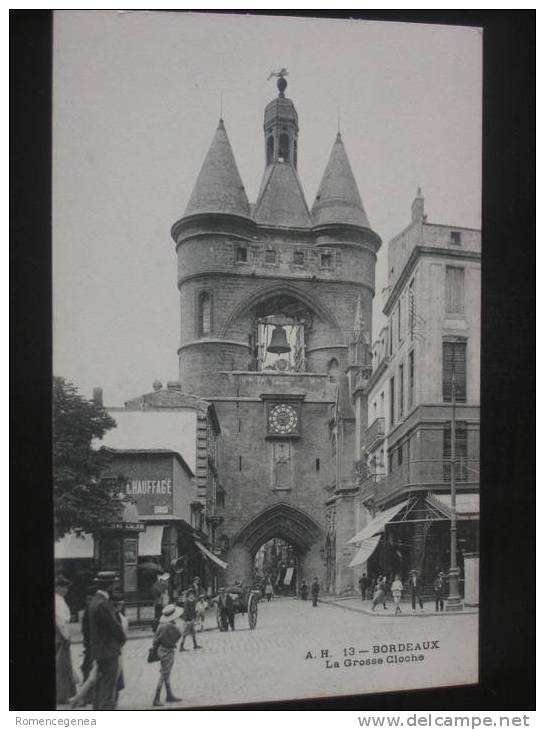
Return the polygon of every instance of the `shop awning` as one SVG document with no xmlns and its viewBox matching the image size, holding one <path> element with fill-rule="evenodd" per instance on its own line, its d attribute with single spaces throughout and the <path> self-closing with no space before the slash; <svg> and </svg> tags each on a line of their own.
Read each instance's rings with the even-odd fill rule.
<svg viewBox="0 0 545 730">
<path fill-rule="evenodd" d="M 153 525 L 147 524 L 144 532 L 139 533 L 138 537 L 139 543 L 139 556 L 160 556 L 162 551 L 161 550 L 164 527 L 164 525 Z"/>
<path fill-rule="evenodd" d="M 461 517 L 469 519 L 478 517 L 480 513 L 480 499 L 479 494 L 456 494 L 456 514 Z M 450 495 L 444 494 L 428 495 L 427 499 L 440 505 L 443 509 L 447 508 L 447 512 L 450 513 Z"/>
<path fill-rule="evenodd" d="M 55 543 L 54 548 L 54 555 L 55 559 L 92 559 L 94 556 L 94 540 L 92 535 L 84 533 L 79 536 L 74 533 L 69 533 Z"/>
<path fill-rule="evenodd" d="M 383 534 L 379 534 L 363 541 L 363 542 L 358 549 L 348 567 L 354 567 L 362 564 L 372 556 Z"/>
<path fill-rule="evenodd" d="M 223 569 L 227 569 L 227 563 L 223 561 L 215 555 L 199 542 L 195 541 L 196 545 L 203 555 Z"/>
<path fill-rule="evenodd" d="M 403 502 L 380 513 L 367 525 L 348 541 L 348 544 L 354 544 L 361 543 L 366 540 L 383 532 L 386 524 L 396 516 L 407 504 L 408 500 Z"/>
</svg>

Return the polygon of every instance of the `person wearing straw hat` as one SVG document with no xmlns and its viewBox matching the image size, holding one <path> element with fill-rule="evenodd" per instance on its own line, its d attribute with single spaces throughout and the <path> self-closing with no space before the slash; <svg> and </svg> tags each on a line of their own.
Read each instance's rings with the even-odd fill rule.
<svg viewBox="0 0 545 730">
<path fill-rule="evenodd" d="M 71 582 L 60 574 L 55 580 L 55 637 L 56 660 L 56 694 L 57 704 L 66 704 L 75 693 L 76 689 L 73 673 L 70 645 L 70 635 L 68 627 L 70 620 L 70 611 L 65 599 Z"/>
<path fill-rule="evenodd" d="M 153 641 L 153 647 L 156 648 L 160 661 L 159 672 L 159 678 L 153 702 L 153 707 L 162 706 L 160 699 L 161 691 L 164 683 L 166 690 L 166 702 L 180 702 L 181 698 L 176 697 L 171 690 L 170 677 L 174 663 L 176 643 L 180 638 L 182 634 L 176 623 L 177 619 L 182 615 L 182 608 L 173 604 L 169 604 L 163 609 Z"/>
</svg>

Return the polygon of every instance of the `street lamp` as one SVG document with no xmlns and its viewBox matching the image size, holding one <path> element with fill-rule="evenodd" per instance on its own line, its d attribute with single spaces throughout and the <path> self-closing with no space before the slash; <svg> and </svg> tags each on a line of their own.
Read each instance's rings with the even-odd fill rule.
<svg viewBox="0 0 545 730">
<path fill-rule="evenodd" d="M 446 611 L 461 611 L 463 607 L 459 591 L 459 570 L 457 564 L 457 531 L 456 508 L 456 479 L 455 475 L 456 455 L 456 427 L 455 394 L 454 363 L 453 364 L 451 386 L 451 399 L 452 403 L 451 418 L 451 443 L 450 476 L 451 513 L 450 536 L 450 559 L 449 582 L 449 593 L 446 606 Z"/>
</svg>

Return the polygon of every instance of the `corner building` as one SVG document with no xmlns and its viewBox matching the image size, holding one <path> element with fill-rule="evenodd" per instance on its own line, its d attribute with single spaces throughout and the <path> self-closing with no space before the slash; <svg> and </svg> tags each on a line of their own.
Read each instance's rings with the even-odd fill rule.
<svg viewBox="0 0 545 730">
<path fill-rule="evenodd" d="M 337 458 L 332 448 L 332 416 L 351 369 L 362 354 L 353 344 L 356 310 L 369 342 L 376 256 L 381 241 L 369 224 L 340 133 L 335 140 L 314 204 L 309 211 L 297 172 L 298 116 L 293 102 L 285 96 L 286 79 L 278 79 L 279 95 L 265 107 L 264 124 L 265 171 L 255 205 L 248 201 L 223 121 L 219 122 L 183 217 L 171 227 L 176 246 L 181 312 L 179 360 L 181 389 L 214 403 L 223 434 L 225 505 L 217 535 L 228 561 L 227 580 L 252 580 L 256 552 L 270 539 L 279 538 L 291 545 L 296 556 L 296 582 L 318 576 L 324 589 L 338 590 L 352 575 L 345 552 L 339 547 L 336 571 L 327 570 L 325 556 L 326 539 L 331 543 L 325 516 L 333 503 L 339 502 L 336 523 L 348 537 L 354 533 L 354 490 L 342 490 Z"/>
</svg>

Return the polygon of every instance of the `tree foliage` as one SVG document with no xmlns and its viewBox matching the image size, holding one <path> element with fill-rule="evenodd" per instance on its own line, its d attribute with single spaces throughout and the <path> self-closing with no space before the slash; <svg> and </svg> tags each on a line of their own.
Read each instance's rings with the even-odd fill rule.
<svg viewBox="0 0 545 730">
<path fill-rule="evenodd" d="M 117 480 L 101 479 L 101 474 L 112 459 L 106 448 L 95 448 L 92 441 L 102 438 L 107 431 L 117 425 L 104 407 L 79 395 L 75 386 L 61 377 L 55 377 L 53 398 L 54 479 L 54 509 L 56 539 L 60 538 L 70 531 L 91 533 L 118 516 L 125 505 Z"/>
</svg>

